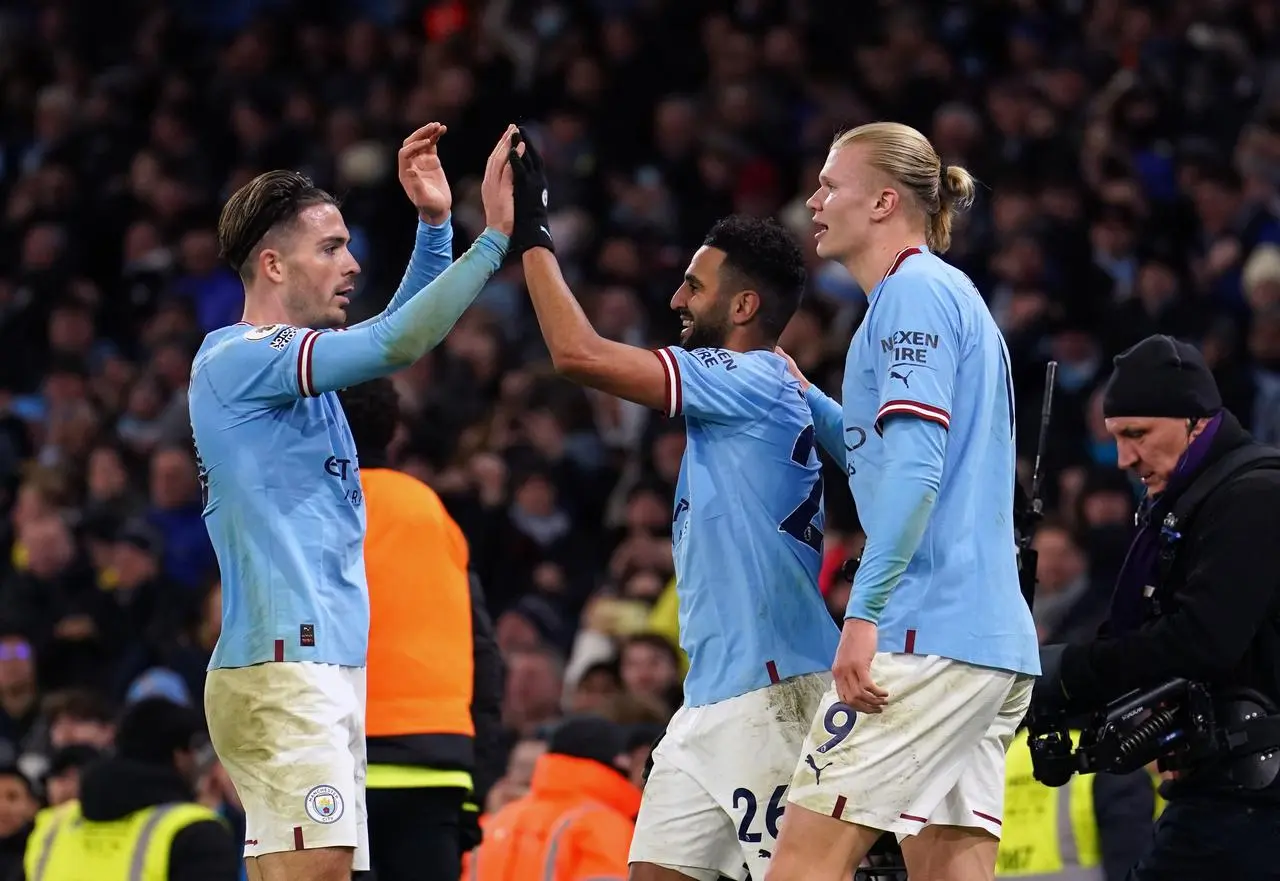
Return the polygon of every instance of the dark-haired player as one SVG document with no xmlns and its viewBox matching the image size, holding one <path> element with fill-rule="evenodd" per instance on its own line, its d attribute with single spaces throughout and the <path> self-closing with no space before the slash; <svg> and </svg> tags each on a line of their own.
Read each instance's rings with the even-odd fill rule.
<svg viewBox="0 0 1280 881">
<path fill-rule="evenodd" d="M 365 811 L 365 674 L 370 606 L 362 554 L 365 519 L 354 442 L 335 391 L 410 365 L 440 342 L 505 257 L 513 214 L 507 147 L 511 130 L 504 133 L 489 158 L 481 191 L 487 227 L 463 257 L 449 265 L 449 188 L 435 150 L 444 126 L 432 123 L 408 138 L 400 154 L 400 178 L 424 222 L 407 275 L 388 307 L 376 317 L 339 334 L 358 264 L 348 249 L 349 234 L 332 197 L 298 173 L 277 170 L 258 176 L 230 198 L 218 225 L 223 253 L 245 283 L 244 323 L 209 333 L 194 361 L 190 387 L 190 410 L 205 493 L 205 520 L 218 557 L 223 587 L 223 630 L 212 657 L 204 696 L 212 743 L 246 808 L 246 859 L 250 881 L 348 881 L 352 870 L 369 868 Z"/>
<path fill-rule="evenodd" d="M 559 372 L 583 384 L 685 419 L 688 444 L 678 480 L 673 519 L 673 549 L 680 609 L 680 642 L 690 659 L 684 702 L 655 751 L 630 854 L 631 879 L 701 879 L 763 877 L 776 836 L 788 785 L 810 718 L 830 680 L 827 670 L 839 635 L 817 587 L 823 535 L 823 487 L 809 407 L 784 358 L 774 353 L 775 343 L 797 307 L 806 281 L 800 249 L 776 222 L 736 216 L 717 221 L 693 257 L 670 304 L 683 320 L 682 345 L 650 350 L 617 343 L 597 335 L 560 274 L 547 230 L 545 184 L 537 151 L 527 148 L 512 160 L 516 177 L 516 231 L 527 282 L 545 341 Z"/>
</svg>

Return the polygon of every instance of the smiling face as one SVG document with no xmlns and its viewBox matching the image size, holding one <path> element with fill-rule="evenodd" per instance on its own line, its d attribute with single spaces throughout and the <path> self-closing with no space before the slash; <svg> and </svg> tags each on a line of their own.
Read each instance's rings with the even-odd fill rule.
<svg viewBox="0 0 1280 881">
<path fill-rule="evenodd" d="M 1206 420 L 1199 420 L 1189 427 L 1187 418 L 1113 417 L 1105 420 L 1107 430 L 1116 440 L 1119 466 L 1132 472 L 1141 479 L 1149 494 L 1156 495 L 1164 490 L 1187 449 L 1203 429 Z"/>
<path fill-rule="evenodd" d="M 264 248 L 260 257 L 262 274 L 280 288 L 280 300 L 288 314 L 290 323 L 296 326 L 317 328 L 340 327 L 346 323 L 346 312 L 360 267 L 349 249 L 350 236 L 339 209 L 332 204 L 316 204 L 303 209 L 293 223 L 271 236 L 270 247 Z"/>
<path fill-rule="evenodd" d="M 684 281 L 671 300 L 670 307 L 679 314 L 682 325 L 680 343 L 687 349 L 723 347 L 732 325 L 730 320 L 731 294 L 722 291 L 720 269 L 727 255 L 719 249 L 703 246 L 695 254 L 684 274 Z"/>
</svg>

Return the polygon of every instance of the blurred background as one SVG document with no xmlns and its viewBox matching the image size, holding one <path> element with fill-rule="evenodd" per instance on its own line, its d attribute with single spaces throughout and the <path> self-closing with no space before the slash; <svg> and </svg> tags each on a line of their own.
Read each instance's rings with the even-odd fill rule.
<svg viewBox="0 0 1280 881">
<path fill-rule="evenodd" d="M 77 769 L 111 742 L 114 714 L 139 689 L 199 704 L 205 665 L 219 632 L 219 574 L 203 524 L 185 397 L 191 359 L 204 334 L 241 317 L 239 280 L 218 259 L 213 225 L 226 196 L 263 169 L 297 168 L 340 196 L 362 272 L 353 321 L 377 312 L 398 282 L 413 242 L 415 217 L 395 178 L 395 149 L 408 133 L 431 119 L 450 125 L 440 151 L 452 185 L 457 253 L 483 228 L 478 179 L 491 142 L 509 120 L 537 128 L 549 172 L 553 231 L 566 275 L 601 333 L 640 346 L 674 342 L 678 327 L 667 305 L 690 255 L 714 219 L 733 211 L 780 217 L 810 254 L 809 294 L 782 341 L 812 381 L 837 394 L 846 346 L 865 309 L 865 296 L 842 269 L 814 258 L 807 199 L 834 133 L 872 119 L 902 120 L 929 135 L 945 162 L 969 167 L 982 186 L 947 258 L 974 277 L 1014 356 L 1021 456 L 1033 455 L 1046 360 L 1061 364 L 1045 486 L 1049 516 L 1040 531 L 1040 635 L 1056 641 L 1091 632 L 1105 612 L 1139 498 L 1103 430 L 1097 391 L 1117 351 L 1156 331 L 1200 344 L 1231 408 L 1260 440 L 1280 443 L 1280 5 L 1270 0 L 989 0 L 850 3 L 814 0 L 437 0 L 103 2 L 0 3 L 0 753 L 0 766 L 17 764 L 40 798 L 65 799 Z M 669 528 L 672 490 L 685 443 L 681 423 L 554 378 L 516 264 L 499 273 L 439 349 L 395 377 L 406 418 L 392 460 L 437 489 L 468 537 L 507 666 L 504 716 L 512 758 L 490 801 L 498 806 L 523 792 L 543 724 L 570 710 L 596 709 L 629 725 L 662 725 L 681 701 Z M 848 593 L 834 571 L 862 540 L 841 468 L 828 463 L 825 592 L 838 615 Z M 37 801 L 0 798 L 0 855 L 16 847 Z M 201 798 L 234 813 L 234 794 L 210 759 Z"/>
</svg>

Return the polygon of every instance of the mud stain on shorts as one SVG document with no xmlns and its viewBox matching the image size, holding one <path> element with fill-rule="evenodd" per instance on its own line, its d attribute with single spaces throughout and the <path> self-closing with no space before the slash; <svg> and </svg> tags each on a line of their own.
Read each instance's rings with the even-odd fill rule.
<svg viewBox="0 0 1280 881">
<path fill-rule="evenodd" d="M 302 827 L 311 825 L 305 809 L 305 795 L 313 786 L 334 785 L 349 796 L 349 786 L 335 775 L 335 768 L 348 764 L 351 757 L 340 755 L 333 741 L 340 719 L 328 705 L 333 702 L 315 687 L 304 669 L 282 664 L 263 665 L 216 672 L 209 679 L 207 710 L 212 745 L 238 792 L 252 795 L 244 801 L 257 800 L 276 817 Z"/>
<path fill-rule="evenodd" d="M 787 741 L 797 744 L 802 743 L 809 732 L 820 703 L 830 684 L 830 674 L 816 673 L 791 678 L 770 686 L 768 692 L 770 714 L 780 733 Z"/>
</svg>

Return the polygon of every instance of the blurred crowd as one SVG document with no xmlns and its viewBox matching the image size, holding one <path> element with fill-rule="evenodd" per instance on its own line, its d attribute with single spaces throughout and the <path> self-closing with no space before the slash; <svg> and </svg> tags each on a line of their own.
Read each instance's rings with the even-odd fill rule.
<svg viewBox="0 0 1280 881">
<path fill-rule="evenodd" d="M 1097 392 L 1117 351 L 1155 331 L 1201 344 L 1232 410 L 1261 441 L 1280 442 L 1280 6 L 1269 0 L 885 0 L 876 4 L 815 0 L 555 0 L 173 3 L 53 1 L 0 5 L 0 504 L 5 516 L 0 581 L 0 769 L 0 878 L 38 804 L 73 797 L 76 770 L 110 745 L 117 709 L 142 694 L 200 704 L 204 666 L 219 633 L 220 590 L 190 445 L 185 385 L 202 334 L 240 318 L 243 291 L 218 256 L 213 226 L 224 198 L 262 169 L 296 167 L 339 196 L 362 268 L 354 319 L 376 313 L 396 284 L 413 241 L 414 213 L 396 184 L 394 152 L 403 137 L 430 119 L 449 124 L 440 154 L 453 186 L 456 249 L 480 233 L 479 176 L 491 141 L 510 120 L 534 127 L 549 171 L 553 233 L 569 281 L 601 333 L 641 346 L 672 343 L 678 327 L 667 306 L 689 256 L 715 218 L 731 212 L 779 216 L 810 255 L 809 295 L 782 342 L 816 384 L 838 394 L 845 350 L 866 301 L 847 273 L 814 257 L 807 200 L 834 132 L 871 119 L 899 119 L 930 135 L 945 163 L 967 166 L 982 183 L 977 207 L 959 225 L 949 259 L 971 274 L 1003 329 L 1014 359 L 1021 454 L 1028 469 L 1036 441 L 1046 360 L 1060 363 L 1046 471 L 1037 625 L 1054 642 L 1092 630 L 1105 614 L 1138 497 L 1103 429 Z M 685 444 L 681 423 L 554 378 L 515 264 L 500 272 L 438 350 L 395 377 L 405 417 L 392 460 L 437 489 L 467 536 L 508 667 L 504 708 L 512 755 L 488 802 L 497 807 L 526 789 L 545 723 L 570 710 L 595 709 L 635 729 L 637 753 L 681 701 L 670 548 L 671 494 Z M 837 615 L 849 590 L 835 572 L 862 539 L 841 468 L 828 462 L 825 591 Z M 200 797 L 234 815 L 234 796 L 207 757 Z"/>
</svg>

